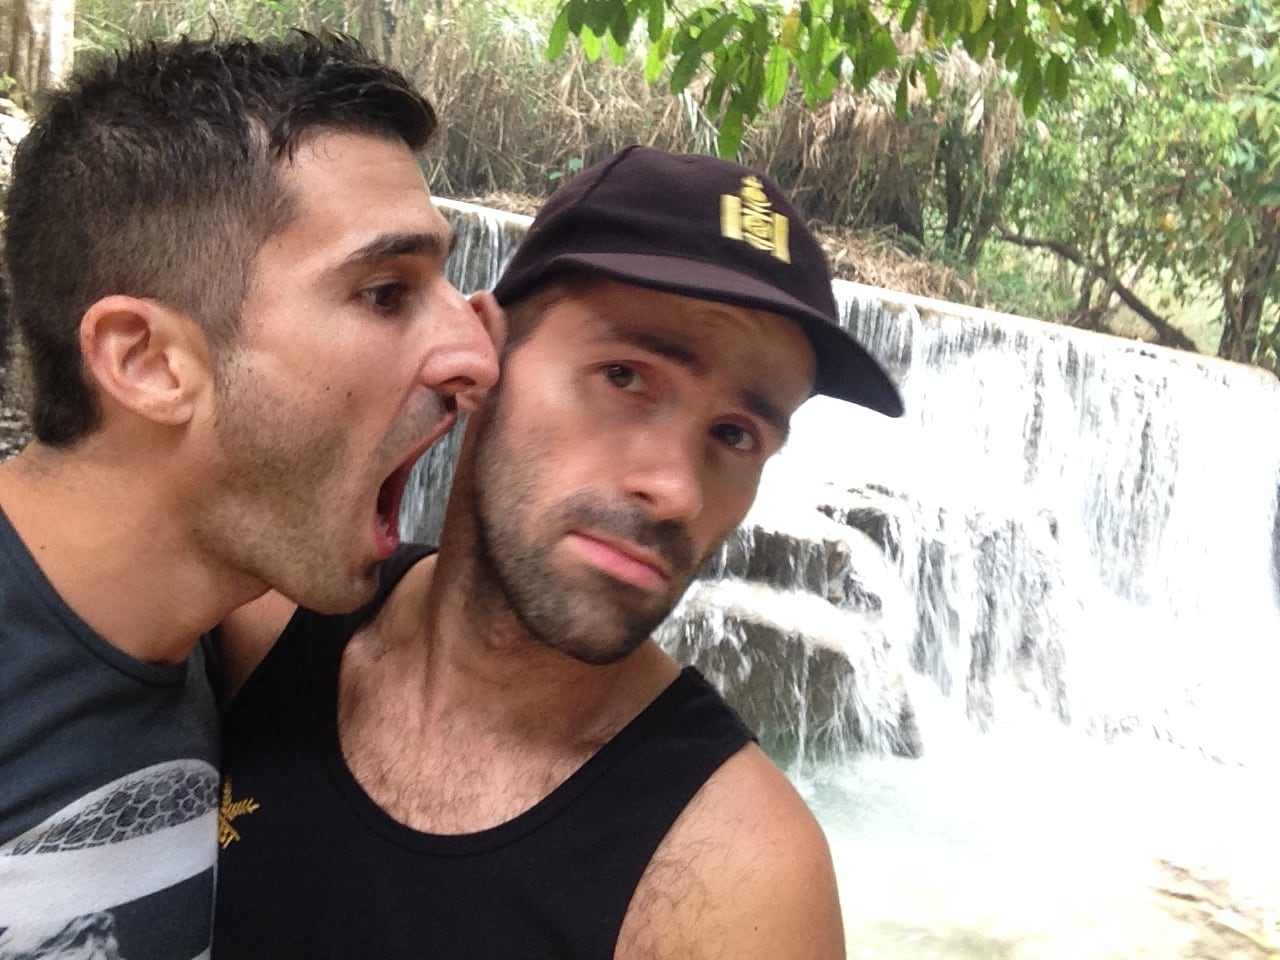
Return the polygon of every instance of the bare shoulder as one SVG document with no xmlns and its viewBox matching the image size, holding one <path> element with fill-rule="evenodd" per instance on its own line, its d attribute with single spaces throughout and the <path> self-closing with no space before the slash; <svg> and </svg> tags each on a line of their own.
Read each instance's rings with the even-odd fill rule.
<svg viewBox="0 0 1280 960">
<path fill-rule="evenodd" d="M 224 703 L 229 701 L 258 666 L 284 630 L 297 608 L 295 603 L 277 592 L 269 591 L 257 599 L 236 609 L 224 619 L 215 632 L 215 641 L 217 656 L 216 672 L 220 698 Z"/>
<path fill-rule="evenodd" d="M 623 924 L 615 956 L 619 960 L 677 957 L 701 960 L 786 957 L 790 960 L 845 960 L 843 928 L 830 850 L 821 828 L 796 789 L 755 744 L 749 744 L 727 761 L 695 796 L 668 833 L 642 877 Z"/>
</svg>

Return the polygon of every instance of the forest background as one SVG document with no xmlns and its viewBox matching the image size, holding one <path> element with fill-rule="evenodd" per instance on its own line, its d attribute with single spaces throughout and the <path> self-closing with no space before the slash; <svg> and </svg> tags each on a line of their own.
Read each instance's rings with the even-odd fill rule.
<svg viewBox="0 0 1280 960">
<path fill-rule="evenodd" d="M 141 38 L 207 33 L 270 35 L 294 27 L 348 31 L 416 80 L 432 99 L 445 125 L 426 161 L 432 191 L 529 214 L 564 178 L 630 142 L 734 156 L 769 170 L 793 195 L 821 233 L 838 277 L 1194 350 L 1276 370 L 1280 343 L 1280 10 L 1265 0 L 579 0 L 5 0 L 0 5 L 0 78 L 10 114 L 38 107 L 39 95 L 75 62 Z"/>
</svg>

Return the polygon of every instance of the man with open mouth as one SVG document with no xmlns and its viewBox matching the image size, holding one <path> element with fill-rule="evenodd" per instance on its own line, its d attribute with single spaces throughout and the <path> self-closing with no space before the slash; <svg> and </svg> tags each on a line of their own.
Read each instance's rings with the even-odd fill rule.
<svg viewBox="0 0 1280 960">
<path fill-rule="evenodd" d="M 279 41 L 215 40 L 138 45 L 86 68 L 52 99 L 17 152 L 5 213 L 11 310 L 33 370 L 35 441 L 0 471 L 0 956 L 55 956 L 70 948 L 133 960 L 209 955 L 220 802 L 216 711 L 197 644 L 227 613 L 274 588 L 318 611 L 348 612 L 373 598 L 382 564 L 398 550 L 397 515 L 409 468 L 495 381 L 502 314 L 490 296 L 464 299 L 442 273 L 453 235 L 431 200 L 416 158 L 437 123 L 421 93 L 346 38 L 297 34 Z"/>
<path fill-rule="evenodd" d="M 227 784 L 237 817 L 220 862 L 214 957 L 545 958 L 734 958 L 843 959 L 843 931 L 828 843 L 801 798 L 709 683 L 659 650 L 650 635 L 754 501 L 764 464 L 785 442 L 792 413 L 815 391 L 899 416 L 902 400 L 881 367 L 839 325 L 825 258 L 794 206 L 767 175 L 733 163 L 632 147 L 573 178 L 544 206 L 495 290 L 509 321 L 500 382 L 468 425 L 437 553 L 408 546 L 395 554 L 374 603 L 344 618 L 275 603 L 237 612 L 225 627 L 243 683 L 223 719 Z"/>
</svg>

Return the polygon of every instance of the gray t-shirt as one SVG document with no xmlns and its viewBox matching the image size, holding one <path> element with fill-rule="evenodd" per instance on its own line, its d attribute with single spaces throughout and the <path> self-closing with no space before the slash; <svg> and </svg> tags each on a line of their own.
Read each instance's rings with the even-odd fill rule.
<svg viewBox="0 0 1280 960">
<path fill-rule="evenodd" d="M 218 827 L 217 716 L 199 650 L 182 665 L 167 666 L 141 663 L 104 641 L 61 600 L 0 510 L 0 960 L 73 957 L 118 958 L 122 960 L 185 960 L 209 955 Z"/>
</svg>

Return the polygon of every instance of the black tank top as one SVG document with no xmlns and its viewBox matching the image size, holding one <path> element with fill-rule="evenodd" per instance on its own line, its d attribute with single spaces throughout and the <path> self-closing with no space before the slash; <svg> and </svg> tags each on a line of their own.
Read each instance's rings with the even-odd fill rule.
<svg viewBox="0 0 1280 960">
<path fill-rule="evenodd" d="M 432 960 L 610 960 L 620 927 L 641 874 L 680 811 L 717 768 L 751 739 L 751 732 L 699 674 L 689 667 L 641 713 L 556 790 L 523 814 L 497 827 L 466 835 L 432 835 L 412 830 L 389 817 L 358 785 L 342 758 L 336 722 L 339 665 L 345 644 L 412 564 L 429 551 L 407 546 L 386 562 L 378 595 L 367 608 L 342 618 L 300 611 L 228 709 L 224 723 L 221 852 L 213 955 L 216 960 L 356 958 Z"/>
</svg>

